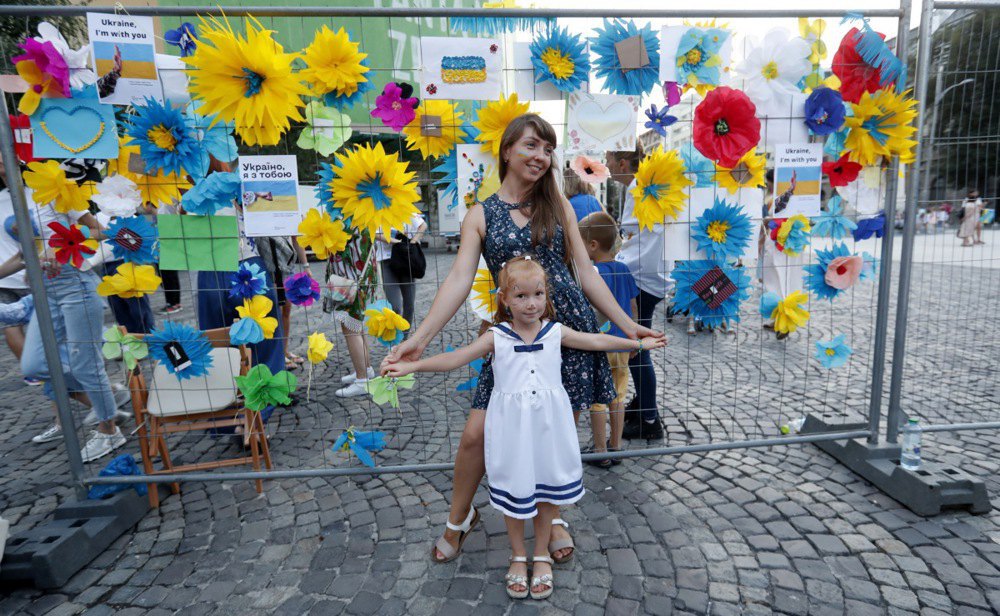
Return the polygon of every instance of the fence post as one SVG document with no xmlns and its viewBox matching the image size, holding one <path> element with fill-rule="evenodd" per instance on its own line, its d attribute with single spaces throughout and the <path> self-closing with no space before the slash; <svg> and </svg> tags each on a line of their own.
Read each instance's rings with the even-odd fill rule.
<svg viewBox="0 0 1000 616">
<path fill-rule="evenodd" d="M 35 318 L 38 322 L 44 351 L 50 374 L 50 383 L 55 393 L 55 401 L 60 422 L 63 427 L 63 436 L 77 497 L 82 500 L 86 497 L 87 491 L 83 483 L 85 474 L 81 453 L 81 449 L 69 403 L 68 391 L 63 371 L 44 284 L 43 275 L 32 231 L 33 227 L 29 213 L 15 149 L 6 98 L 0 94 L 0 156 L 4 164 L 7 184 L 11 198 L 27 277 L 34 299 Z"/>
</svg>

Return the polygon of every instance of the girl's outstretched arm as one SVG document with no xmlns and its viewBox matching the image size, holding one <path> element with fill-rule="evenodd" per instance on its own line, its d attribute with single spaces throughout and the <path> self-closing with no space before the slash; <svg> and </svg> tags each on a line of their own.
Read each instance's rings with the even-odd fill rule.
<svg viewBox="0 0 1000 616">
<path fill-rule="evenodd" d="M 493 351 L 494 345 L 494 335 L 492 331 L 487 331 L 471 344 L 452 351 L 415 361 L 403 361 L 388 363 L 382 368 L 382 375 L 399 377 L 416 372 L 447 372 L 463 366 Z"/>
<path fill-rule="evenodd" d="M 561 341 L 562 345 L 571 348 L 590 351 L 631 351 L 648 350 L 662 347 L 666 345 L 666 337 L 647 337 L 635 340 L 602 334 L 596 334 L 579 332 L 563 325 Z"/>
</svg>

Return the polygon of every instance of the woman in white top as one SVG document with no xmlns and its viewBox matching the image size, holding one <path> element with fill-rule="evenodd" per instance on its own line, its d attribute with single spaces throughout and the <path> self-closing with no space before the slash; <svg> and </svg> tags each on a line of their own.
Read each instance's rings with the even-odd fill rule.
<svg viewBox="0 0 1000 616">
<path fill-rule="evenodd" d="M 387 299 L 394 311 L 404 317 L 411 325 L 412 331 L 415 305 L 416 284 L 413 279 L 403 280 L 396 276 L 388 265 L 393 245 L 400 243 L 399 231 L 387 239 L 380 233 L 376 235 L 376 258 L 379 262 L 384 291 Z M 422 239 L 427 228 L 427 224 L 418 212 L 404 226 L 403 233 L 411 243 L 419 243 Z"/>
</svg>

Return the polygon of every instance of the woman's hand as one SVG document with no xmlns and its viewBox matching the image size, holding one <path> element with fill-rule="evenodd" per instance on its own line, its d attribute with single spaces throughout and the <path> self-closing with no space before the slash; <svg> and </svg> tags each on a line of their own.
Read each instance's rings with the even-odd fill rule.
<svg viewBox="0 0 1000 616">
<path fill-rule="evenodd" d="M 633 322 L 631 326 L 627 329 L 623 330 L 627 337 L 634 340 L 649 338 L 660 339 L 666 340 L 665 334 L 659 331 L 644 327 Z"/>
<path fill-rule="evenodd" d="M 426 344 L 418 341 L 415 337 L 411 337 L 402 343 L 392 348 L 389 353 L 382 361 L 380 367 L 380 371 L 383 375 L 388 370 L 395 367 L 400 364 L 408 362 L 414 362 L 421 357 L 426 347 Z"/>
</svg>

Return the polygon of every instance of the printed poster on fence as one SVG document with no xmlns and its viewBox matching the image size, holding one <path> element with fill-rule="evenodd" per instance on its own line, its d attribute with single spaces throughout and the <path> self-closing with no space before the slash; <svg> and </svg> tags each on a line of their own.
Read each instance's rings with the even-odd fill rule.
<svg viewBox="0 0 1000 616">
<path fill-rule="evenodd" d="M 239 161 L 239 171 L 242 184 L 242 201 L 246 235 L 251 237 L 295 236 L 302 218 L 299 207 L 298 198 L 297 164 L 295 155 L 281 155 L 277 156 L 240 156 Z"/>
<path fill-rule="evenodd" d="M 774 175 L 775 179 L 773 216 L 781 218 L 785 218 L 798 214 L 816 218 L 821 213 L 822 143 L 784 144 L 775 147 L 775 166 Z"/>
<path fill-rule="evenodd" d="M 100 102 L 106 104 L 131 105 L 143 105 L 146 98 L 152 98 L 162 103 L 162 87 L 158 79 L 155 55 L 153 21 L 151 17 L 87 13 L 88 28 L 93 54 L 95 71 L 99 77 L 98 88 Z"/>
</svg>

